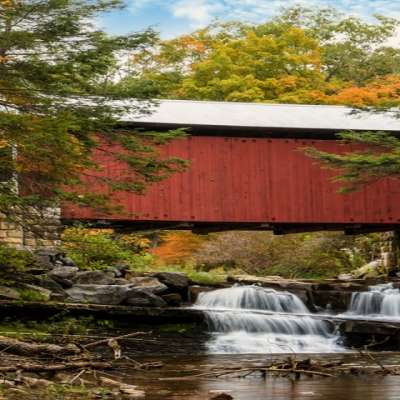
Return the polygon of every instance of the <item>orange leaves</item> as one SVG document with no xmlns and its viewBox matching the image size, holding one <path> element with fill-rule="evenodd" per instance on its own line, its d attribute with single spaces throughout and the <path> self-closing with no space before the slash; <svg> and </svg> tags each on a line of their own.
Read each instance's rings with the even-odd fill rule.
<svg viewBox="0 0 400 400">
<path fill-rule="evenodd" d="M 400 103 L 400 75 L 388 75 L 388 76 L 374 80 L 365 86 L 350 86 L 339 89 L 335 92 L 330 94 L 316 94 L 315 98 L 320 102 L 326 104 L 332 104 L 356 106 L 364 106 L 387 107 L 398 106 Z"/>
<path fill-rule="evenodd" d="M 161 245 L 153 250 L 153 254 L 156 255 L 160 262 L 168 264 L 174 264 L 189 259 L 191 256 L 200 246 L 206 239 L 202 236 L 196 235 L 189 231 L 172 231 L 163 234 L 162 239 L 163 241 Z"/>
</svg>

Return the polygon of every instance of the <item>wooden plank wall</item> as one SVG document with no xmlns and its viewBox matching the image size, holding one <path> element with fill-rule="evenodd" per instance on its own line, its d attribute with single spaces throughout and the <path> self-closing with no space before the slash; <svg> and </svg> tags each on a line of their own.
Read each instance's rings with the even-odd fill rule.
<svg viewBox="0 0 400 400">
<path fill-rule="evenodd" d="M 313 224 L 350 224 L 354 223 L 369 224 L 396 224 L 400 222 L 400 180 L 392 179 L 373 184 L 351 195 L 338 194 L 338 185 L 331 182 L 333 173 L 323 168 L 300 151 L 302 147 L 314 145 L 323 150 L 334 151 L 350 150 L 336 141 L 256 138 L 242 138 L 207 136 L 193 136 L 168 143 L 163 150 L 164 154 L 190 160 L 191 164 L 189 169 L 149 188 L 145 196 L 120 193 L 113 198 L 115 202 L 123 205 L 127 212 L 105 217 L 108 219 L 142 221 L 223 222 L 235 223 L 242 222 Z M 63 205 L 63 218 L 86 220 L 105 218 L 93 210 L 79 208 L 72 205 Z M 112 177 L 124 170 L 124 165 L 108 159 L 105 152 L 96 156 L 104 168 L 102 174 Z M 93 191 L 105 190 L 89 178 L 84 178 Z"/>
</svg>

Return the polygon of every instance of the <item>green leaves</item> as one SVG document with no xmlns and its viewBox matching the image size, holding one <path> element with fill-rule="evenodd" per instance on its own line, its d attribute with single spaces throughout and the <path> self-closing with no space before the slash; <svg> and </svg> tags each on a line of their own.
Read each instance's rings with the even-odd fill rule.
<svg viewBox="0 0 400 400">
<path fill-rule="evenodd" d="M 335 178 L 335 180 L 343 183 L 342 192 L 351 192 L 358 189 L 361 186 L 375 181 L 385 177 L 389 177 L 396 178 L 400 177 L 400 140 L 399 138 L 384 132 L 344 132 L 338 135 L 346 143 L 350 142 L 360 145 L 359 149 L 341 154 L 337 154 L 320 151 L 315 148 L 309 148 L 305 149 L 306 154 L 318 160 L 328 168 L 341 171 Z"/>
</svg>

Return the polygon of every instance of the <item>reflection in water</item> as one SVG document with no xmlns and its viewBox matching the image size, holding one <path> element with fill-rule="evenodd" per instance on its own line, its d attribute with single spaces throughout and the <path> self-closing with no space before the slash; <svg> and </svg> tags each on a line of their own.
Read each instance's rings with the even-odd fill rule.
<svg viewBox="0 0 400 400">
<path fill-rule="evenodd" d="M 235 286 L 235 287 L 217 290 L 200 294 L 195 306 L 204 310 L 212 336 L 208 344 L 208 349 L 210 354 L 261 353 L 320 353 L 345 351 L 338 343 L 339 337 L 333 333 L 329 325 L 321 320 L 313 319 L 305 304 L 294 294 L 255 286 Z M 290 314 L 304 314 L 299 316 Z"/>
<path fill-rule="evenodd" d="M 236 400 L 369 400 L 400 400 L 400 376 L 388 376 L 384 377 L 371 375 L 361 376 L 350 376 L 334 378 L 312 377 L 302 377 L 299 381 L 294 381 L 291 376 L 286 378 L 269 376 L 264 380 L 260 375 L 249 376 L 244 379 L 229 377 L 223 377 L 216 379 L 204 379 L 198 378 L 179 380 L 163 380 L 166 378 L 184 376 L 189 377 L 195 374 L 200 374 L 216 367 L 221 368 L 225 366 L 234 365 L 244 367 L 259 365 L 264 362 L 266 356 L 236 355 L 211 355 L 194 357 L 186 356 L 158 358 L 153 360 L 164 361 L 165 367 L 159 370 L 133 371 L 131 375 L 131 381 L 125 378 L 127 383 L 131 383 L 146 391 L 146 400 L 208 400 L 214 392 L 220 390 L 230 394 Z M 356 354 L 344 354 L 335 356 L 329 355 L 313 356 L 313 359 L 328 360 L 332 361 L 342 359 L 347 363 L 359 363 L 366 359 Z M 399 355 L 373 355 L 385 363 L 398 363 L 400 359 Z M 282 360 L 286 355 L 267 356 L 269 361 L 272 357 L 277 360 Z M 138 362 L 153 361 L 149 359 L 143 360 L 139 358 Z"/>
</svg>

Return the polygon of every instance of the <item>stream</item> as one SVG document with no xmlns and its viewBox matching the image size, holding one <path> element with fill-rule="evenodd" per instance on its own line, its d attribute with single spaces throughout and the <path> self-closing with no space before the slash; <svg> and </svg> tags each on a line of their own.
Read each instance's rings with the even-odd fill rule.
<svg viewBox="0 0 400 400">
<path fill-rule="evenodd" d="M 161 370 L 135 371 L 130 374 L 128 370 L 120 378 L 145 390 L 147 400 L 207 400 L 220 391 L 231 395 L 234 400 L 301 400 L 305 399 L 330 400 L 400 400 L 400 376 L 376 376 L 372 375 L 346 376 L 336 378 L 314 377 L 302 377 L 298 380 L 288 377 L 269 376 L 265 379 L 256 374 L 242 378 L 233 377 L 203 378 L 194 377 L 184 380 L 169 380 L 174 377 L 183 377 L 206 372 L 215 367 L 234 365 L 240 365 L 244 367 L 260 365 L 266 359 L 271 360 L 271 355 L 264 358 L 259 355 L 201 355 L 197 356 L 169 356 L 139 359 L 140 362 L 157 361 L 162 361 L 166 364 Z M 322 355 L 312 355 L 313 359 L 339 360 L 360 363 L 360 356 L 352 354 Z M 400 362 L 400 354 L 388 353 L 373 356 L 386 362 Z M 288 355 L 277 355 L 272 358 L 276 360 L 284 359 Z"/>
<path fill-rule="evenodd" d="M 174 350 L 190 345 L 190 338 L 184 334 L 164 339 L 165 345 L 171 352 L 157 357 L 133 355 L 139 362 L 164 361 L 164 367 L 158 370 L 128 372 L 121 378 L 144 389 L 148 400 L 175 399 L 208 400 L 221 391 L 230 395 L 234 400 L 260 400 L 264 399 L 283 400 L 291 399 L 350 400 L 400 400 L 400 376 L 366 374 L 335 377 L 302 376 L 296 381 L 292 375 L 263 377 L 257 372 L 246 377 L 222 376 L 216 378 L 196 376 L 214 369 L 232 366 L 255 367 L 271 361 L 282 361 L 293 356 L 300 360 L 310 357 L 314 360 L 331 361 L 370 365 L 378 363 L 344 346 L 339 333 L 335 331 L 334 326 L 321 319 L 316 318 L 296 295 L 288 292 L 254 286 L 234 286 L 230 288 L 201 293 L 193 307 L 204 311 L 209 332 L 202 336 L 203 343 L 193 343 L 193 348 L 178 352 Z M 400 291 L 390 284 L 371 286 L 367 292 L 354 293 L 347 311 L 341 315 L 351 318 L 395 320 L 400 319 Z M 400 352 L 374 352 L 373 358 L 385 364 L 400 363 Z"/>
</svg>

